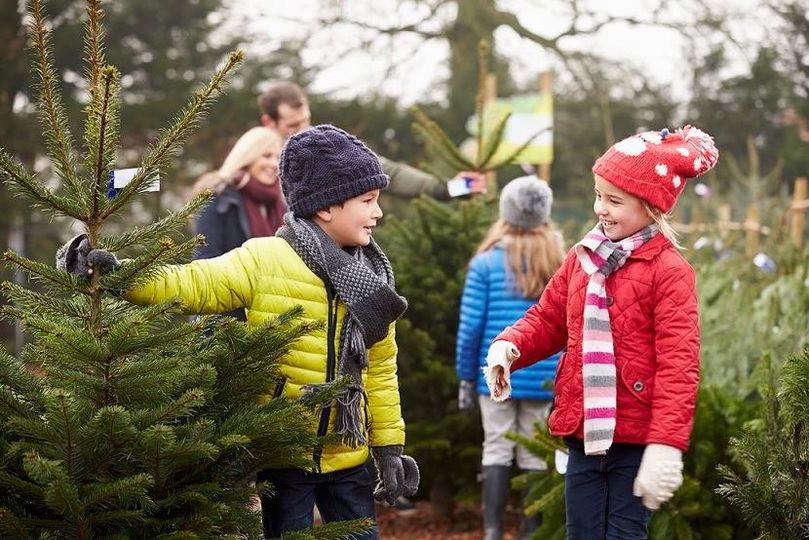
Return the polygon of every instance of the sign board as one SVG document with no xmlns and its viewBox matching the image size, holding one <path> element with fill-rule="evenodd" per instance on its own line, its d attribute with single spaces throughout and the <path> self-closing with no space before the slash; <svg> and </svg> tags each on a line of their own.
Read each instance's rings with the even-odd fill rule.
<svg viewBox="0 0 809 540">
<path fill-rule="evenodd" d="M 534 136 L 533 142 L 520 153 L 513 163 L 551 164 L 553 160 L 553 102 L 551 93 L 533 93 L 497 99 L 484 106 L 484 141 L 490 131 L 505 114 L 512 112 L 507 124 L 502 144 L 495 155 L 494 162 L 501 160 L 514 152 L 523 144 Z M 474 136 L 477 131 L 477 116 L 475 115 L 467 121 L 467 131 Z"/>
</svg>

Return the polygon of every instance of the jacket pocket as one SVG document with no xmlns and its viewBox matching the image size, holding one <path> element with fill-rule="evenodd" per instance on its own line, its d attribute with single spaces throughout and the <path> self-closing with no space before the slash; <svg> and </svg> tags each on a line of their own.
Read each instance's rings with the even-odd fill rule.
<svg viewBox="0 0 809 540">
<path fill-rule="evenodd" d="M 641 402 L 647 405 L 652 405 L 652 399 L 654 380 L 653 374 L 645 375 L 627 363 L 622 368 L 620 374 L 620 379 L 630 395 Z"/>
</svg>

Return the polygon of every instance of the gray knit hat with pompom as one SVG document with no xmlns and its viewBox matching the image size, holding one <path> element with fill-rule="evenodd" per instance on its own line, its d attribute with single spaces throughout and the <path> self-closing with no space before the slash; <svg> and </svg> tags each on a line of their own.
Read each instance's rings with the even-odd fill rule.
<svg viewBox="0 0 809 540">
<path fill-rule="evenodd" d="M 506 222 L 517 227 L 529 230 L 546 223 L 549 219 L 553 197 L 552 191 L 547 182 L 535 176 L 523 176 L 512 180 L 502 189 L 499 202 L 500 217 Z"/>
</svg>

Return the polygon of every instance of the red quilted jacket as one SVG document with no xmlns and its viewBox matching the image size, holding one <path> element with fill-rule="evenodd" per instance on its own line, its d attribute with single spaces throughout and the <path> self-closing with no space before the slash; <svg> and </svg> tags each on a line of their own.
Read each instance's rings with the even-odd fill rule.
<svg viewBox="0 0 809 540">
<path fill-rule="evenodd" d="M 607 300 L 615 351 L 617 378 L 617 414 L 614 441 L 639 444 L 660 443 L 686 450 L 691 432 L 699 379 L 699 325 L 694 271 L 665 237 L 659 234 L 630 255 L 624 266 L 610 275 L 606 282 Z M 521 354 L 511 367 L 512 372 L 525 366 L 530 359 L 545 358 L 567 346 L 567 351 L 558 363 L 555 385 L 555 406 L 549 420 L 550 432 L 557 436 L 571 435 L 583 439 L 582 333 L 585 292 L 588 279 L 572 249 L 562 266 L 547 285 L 538 303 L 532 306 L 518 322 L 504 330 L 497 338 L 515 343 Z"/>
</svg>

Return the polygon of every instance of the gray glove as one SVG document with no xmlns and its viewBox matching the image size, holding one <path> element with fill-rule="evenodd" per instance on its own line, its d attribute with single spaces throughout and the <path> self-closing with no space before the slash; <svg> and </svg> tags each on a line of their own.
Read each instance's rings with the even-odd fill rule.
<svg viewBox="0 0 809 540">
<path fill-rule="evenodd" d="M 99 270 L 103 273 L 118 268 L 121 263 L 114 254 L 108 251 L 99 249 L 91 249 L 88 236 L 85 232 L 76 236 L 63 245 L 56 253 L 56 265 L 57 269 L 88 278 L 92 275 L 95 270 Z"/>
<path fill-rule="evenodd" d="M 389 505 L 393 505 L 397 498 L 401 496 L 411 496 L 415 494 L 418 488 L 420 478 L 418 466 L 415 460 L 411 456 L 402 455 L 403 446 L 397 445 L 379 447 L 372 447 L 371 450 L 378 473 L 378 481 L 374 493 L 375 500 L 380 501 L 385 500 Z"/>
<path fill-rule="evenodd" d="M 467 412 L 473 411 L 475 406 L 475 399 L 477 395 L 474 381 L 461 380 L 458 389 L 458 407 L 460 411 Z"/>
</svg>

